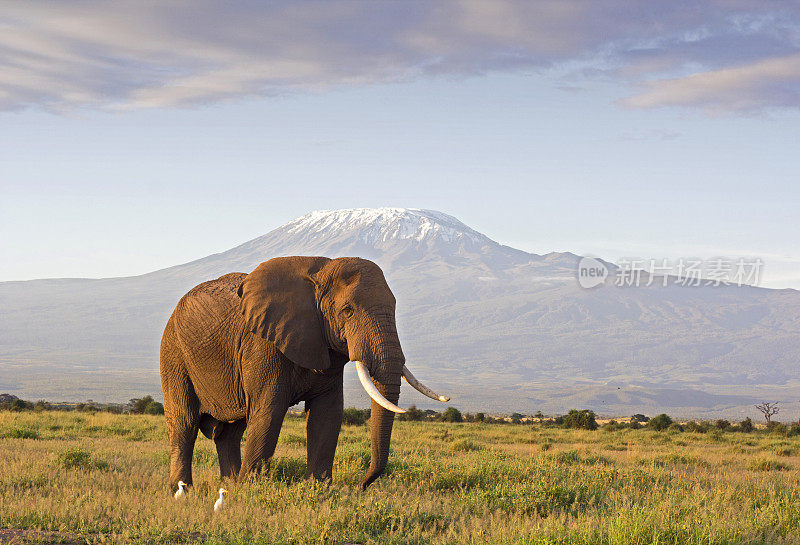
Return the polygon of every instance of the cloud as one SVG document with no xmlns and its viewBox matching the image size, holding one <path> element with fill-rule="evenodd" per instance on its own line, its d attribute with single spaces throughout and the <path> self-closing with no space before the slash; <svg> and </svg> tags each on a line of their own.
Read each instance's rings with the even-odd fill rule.
<svg viewBox="0 0 800 545">
<path fill-rule="evenodd" d="M 800 53 L 791 55 L 758 61 L 744 66 L 710 71 L 677 78 L 652 81 L 642 84 L 646 91 L 620 101 L 624 105 L 635 108 L 649 108 L 663 106 L 696 106 L 713 113 L 732 111 L 745 113 L 760 111 L 769 107 L 796 107 L 800 105 Z"/>
<path fill-rule="evenodd" d="M 562 73 L 563 88 L 588 89 L 596 78 L 606 78 L 641 91 L 621 101 L 627 107 L 687 106 L 716 111 L 747 111 L 800 105 L 796 56 L 800 42 L 800 9 L 791 4 L 733 0 L 725 2 L 652 2 L 555 0 L 538 2 L 498 0 L 439 0 L 435 2 L 366 2 L 355 0 L 310 0 L 286 2 L 239 2 L 127 0 L 108 2 L 73 0 L 50 2 L 6 0 L 0 13 L 0 109 L 42 108 L 59 111 L 82 107 L 107 109 L 186 106 L 236 99 L 299 92 L 317 92 L 336 86 L 391 82 L 441 75 L 469 75 L 518 70 Z"/>
</svg>

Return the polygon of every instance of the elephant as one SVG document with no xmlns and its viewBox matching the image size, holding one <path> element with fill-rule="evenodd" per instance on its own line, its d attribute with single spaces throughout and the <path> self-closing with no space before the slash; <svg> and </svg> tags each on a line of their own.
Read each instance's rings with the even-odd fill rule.
<svg viewBox="0 0 800 545">
<path fill-rule="evenodd" d="M 394 414 L 405 412 L 397 406 L 402 378 L 422 393 L 440 401 L 448 401 L 420 383 L 407 368 L 395 322 L 395 299 L 380 268 L 370 260 L 353 257 L 336 258 L 298 256 L 269 259 L 250 273 L 230 273 L 196 286 L 181 298 L 166 325 L 160 348 L 160 367 L 166 424 L 170 443 L 170 486 L 175 491 L 180 480 L 191 487 L 193 450 L 198 430 L 215 443 L 222 478 L 242 480 L 269 467 L 287 409 L 303 400 L 306 413 L 307 453 L 307 479 L 332 480 L 332 466 L 343 414 L 343 369 L 350 360 L 355 364 L 361 383 L 371 398 L 371 462 L 359 486 L 364 490 L 383 472 L 387 464 Z M 247 432 L 242 458 L 241 441 L 246 428 Z"/>
</svg>

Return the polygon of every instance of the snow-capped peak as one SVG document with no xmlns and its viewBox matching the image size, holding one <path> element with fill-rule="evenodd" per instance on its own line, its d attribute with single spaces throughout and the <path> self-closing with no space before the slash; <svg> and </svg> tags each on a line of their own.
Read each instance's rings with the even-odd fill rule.
<svg viewBox="0 0 800 545">
<path fill-rule="evenodd" d="M 490 239 L 470 228 L 452 216 L 437 211 L 405 208 L 390 208 L 362 208 L 314 211 L 285 224 L 282 228 L 291 233 L 312 232 L 321 237 L 333 237 L 340 234 L 358 232 L 362 241 L 371 244 L 390 240 L 407 239 L 419 241 L 439 239 L 445 242 L 454 242 L 465 240 L 481 243 L 491 243 Z"/>
</svg>

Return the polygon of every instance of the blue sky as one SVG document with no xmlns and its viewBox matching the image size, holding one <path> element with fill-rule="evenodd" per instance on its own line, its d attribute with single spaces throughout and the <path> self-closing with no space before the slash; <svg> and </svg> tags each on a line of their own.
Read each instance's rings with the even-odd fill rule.
<svg viewBox="0 0 800 545">
<path fill-rule="evenodd" d="M 533 252 L 568 251 L 611 259 L 752 256 L 765 259 L 763 286 L 800 288 L 800 244 L 797 236 L 800 196 L 797 136 L 800 125 L 800 15 L 792 11 L 764 11 L 762 3 L 735 2 L 707 4 L 598 2 L 535 3 L 446 1 L 435 3 L 302 2 L 272 5 L 242 3 L 234 9 L 213 3 L 172 4 L 12 3 L 0 9 L 0 180 L 0 281 L 66 276 L 99 277 L 142 273 L 222 251 L 314 209 L 380 206 L 432 208 L 446 212 L 500 242 Z"/>
</svg>

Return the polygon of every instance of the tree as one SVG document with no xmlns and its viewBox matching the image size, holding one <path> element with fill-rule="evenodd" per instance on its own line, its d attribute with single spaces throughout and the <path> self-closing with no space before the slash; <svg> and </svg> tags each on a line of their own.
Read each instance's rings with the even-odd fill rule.
<svg viewBox="0 0 800 545">
<path fill-rule="evenodd" d="M 153 400 L 146 405 L 144 409 L 144 414 L 157 415 L 164 414 L 164 408 L 162 403 Z"/>
<path fill-rule="evenodd" d="M 463 422 L 463 417 L 459 410 L 454 407 L 449 407 L 441 414 L 441 421 L 446 422 Z"/>
<path fill-rule="evenodd" d="M 667 429 L 673 422 L 671 418 L 667 414 L 663 413 L 656 416 L 649 420 L 647 425 L 653 429 L 657 431 L 663 431 Z"/>
<path fill-rule="evenodd" d="M 156 401 L 149 395 L 142 398 L 137 398 L 131 399 L 129 403 L 131 407 L 131 413 L 136 414 L 164 414 L 163 404 Z"/>
<path fill-rule="evenodd" d="M 779 413 L 778 401 L 774 402 L 764 402 L 759 405 L 754 405 L 764 416 L 768 427 L 771 422 L 771 417 Z"/>
<path fill-rule="evenodd" d="M 526 415 L 516 412 L 515 412 L 511 414 L 511 419 L 512 423 L 518 424 L 522 422 L 522 418 L 526 417 L 524 416 Z"/>
<path fill-rule="evenodd" d="M 33 408 L 33 404 L 24 400 L 17 398 L 12 401 L 10 405 L 10 410 L 15 412 L 19 412 L 32 409 Z"/>
<path fill-rule="evenodd" d="M 571 409 L 567 415 L 562 418 L 562 426 L 566 428 L 596 430 L 598 426 L 595 413 L 589 409 L 579 410 Z"/>
</svg>

